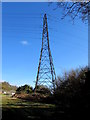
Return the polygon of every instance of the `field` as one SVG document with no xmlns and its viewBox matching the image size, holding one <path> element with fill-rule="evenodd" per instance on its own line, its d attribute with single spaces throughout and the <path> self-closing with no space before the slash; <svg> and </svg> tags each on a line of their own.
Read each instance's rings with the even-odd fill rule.
<svg viewBox="0 0 90 120">
<path fill-rule="evenodd" d="M 12 96 L 6 95 L 2 95 L 2 116 L 3 120 L 22 120 L 20 119 L 29 120 L 40 120 L 47 119 L 45 120 L 51 119 L 55 120 L 56 119 L 55 115 L 55 111 L 56 109 L 55 105 L 51 104 L 40 103 L 36 103 L 29 101 L 22 100 L 17 98 L 13 98 Z"/>
</svg>

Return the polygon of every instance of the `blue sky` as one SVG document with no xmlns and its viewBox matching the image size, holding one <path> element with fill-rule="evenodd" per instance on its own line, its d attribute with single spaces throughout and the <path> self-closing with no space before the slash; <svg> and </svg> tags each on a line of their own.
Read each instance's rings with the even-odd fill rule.
<svg viewBox="0 0 90 120">
<path fill-rule="evenodd" d="M 65 70 L 67 71 L 73 68 L 73 69 L 77 68 L 81 66 L 86 66 L 88 63 L 88 25 L 84 23 L 79 19 L 75 20 L 73 25 L 73 23 L 69 17 L 67 17 L 63 20 L 60 19 L 62 15 L 62 10 L 60 9 L 54 10 L 52 9 L 56 7 L 54 2 L 51 6 L 48 6 L 48 3 L 43 3 L 37 2 L 39 3 L 3 3 L 2 10 L 2 79 L 8 82 L 13 85 L 18 85 L 18 86 L 26 84 L 28 84 L 34 87 L 35 82 L 36 78 L 39 61 L 41 47 L 42 39 L 42 33 L 43 27 L 42 29 L 43 23 L 43 17 L 45 13 L 47 14 L 48 22 L 50 45 L 50 47 L 52 55 L 56 73 L 57 76 L 62 74 Z"/>
</svg>

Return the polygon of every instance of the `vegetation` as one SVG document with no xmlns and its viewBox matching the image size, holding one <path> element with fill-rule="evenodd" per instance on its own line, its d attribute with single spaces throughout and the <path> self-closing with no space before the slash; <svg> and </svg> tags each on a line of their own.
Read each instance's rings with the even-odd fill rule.
<svg viewBox="0 0 90 120">
<path fill-rule="evenodd" d="M 86 80 L 86 73 L 88 72 L 88 68 L 86 67 L 87 68 L 75 69 L 77 70 L 72 70 L 68 73 L 65 73 L 63 77 L 62 78 L 60 77 L 59 76 L 56 82 L 56 85 L 57 87 L 55 91 L 55 95 L 58 95 L 60 97 L 61 96 L 65 96 L 70 97 L 81 94 L 81 92 L 84 88 Z"/>
<path fill-rule="evenodd" d="M 28 94 L 33 92 L 33 88 L 32 87 L 28 85 L 23 85 L 25 86 L 22 86 L 18 88 L 17 87 L 16 94 L 18 94 L 24 93 Z"/>
<path fill-rule="evenodd" d="M 59 76 L 56 81 L 56 88 L 54 93 L 52 95 L 47 87 L 43 86 L 38 86 L 38 88 L 36 92 L 33 92 L 33 90 L 31 86 L 25 85 L 18 88 L 16 92 L 17 93 L 16 95 L 12 97 L 7 95 L 3 95 L 2 97 L 3 105 L 2 103 L 3 111 L 3 120 L 7 120 L 9 118 L 10 120 L 13 119 L 36 120 L 43 120 L 41 119 L 50 120 L 57 120 L 61 119 L 62 120 L 67 119 L 71 119 L 73 120 L 78 118 L 79 119 L 83 119 L 81 118 L 88 119 L 89 119 L 90 99 L 90 80 L 88 79 L 90 75 L 90 71 L 86 66 L 85 68 L 81 68 L 74 70 L 69 71 L 71 72 L 65 72 L 65 74 L 61 77 Z M 13 117 L 14 115 L 14 119 Z"/>
<path fill-rule="evenodd" d="M 74 21 L 78 16 L 80 20 L 81 19 L 83 22 L 87 22 L 88 24 L 88 15 L 90 15 L 90 5 L 89 1 L 87 2 L 84 1 L 86 0 L 82 0 L 80 3 L 78 0 L 78 2 L 71 0 L 71 2 L 66 2 L 66 0 L 61 0 L 63 1 L 58 0 L 56 1 L 61 1 L 56 3 L 57 4 L 55 9 L 60 8 L 64 9 L 63 10 L 62 17 L 63 20 L 66 16 L 72 17 L 70 18 Z"/>
<path fill-rule="evenodd" d="M 9 120 L 7 119 L 12 120 L 17 120 L 15 119 L 20 120 L 41 120 L 43 119 L 48 120 L 52 120 L 50 119 L 54 116 L 55 106 L 54 104 L 48 104 L 35 102 L 23 100 L 24 99 L 19 99 L 15 97 L 13 97 L 6 95 L 2 95 L 2 114 L 3 112 L 2 117 L 3 119 L 1 120 Z"/>
<path fill-rule="evenodd" d="M 41 85 L 39 86 L 37 86 L 36 94 L 37 93 L 38 93 L 46 95 L 50 95 L 51 94 L 50 90 L 47 86 Z"/>
<path fill-rule="evenodd" d="M 8 82 L 1 82 L 0 85 L 2 87 L 2 91 L 16 91 L 17 87 L 17 86 L 10 85 Z"/>
<path fill-rule="evenodd" d="M 65 73 L 65 74 L 62 78 L 60 77 L 59 76 L 56 83 L 57 87 L 54 94 L 54 99 L 55 103 L 57 106 L 58 110 L 61 109 L 66 113 L 68 113 L 69 117 L 73 119 L 73 118 L 77 118 L 77 116 L 81 118 L 85 118 L 85 117 L 89 116 L 90 102 L 90 83 L 89 79 L 90 73 L 89 69 L 86 66 L 85 68 L 77 69 L 78 70 L 73 70 L 68 73 Z"/>
<path fill-rule="evenodd" d="M 46 102 L 47 101 L 47 97 L 49 97 L 51 93 L 49 89 L 50 88 L 46 88 L 48 87 L 41 85 L 43 86 L 37 86 L 37 89 L 35 90 L 31 87 L 29 85 L 25 85 L 20 87 L 16 90 L 16 94 L 14 96 L 21 99 L 35 102 Z"/>
</svg>

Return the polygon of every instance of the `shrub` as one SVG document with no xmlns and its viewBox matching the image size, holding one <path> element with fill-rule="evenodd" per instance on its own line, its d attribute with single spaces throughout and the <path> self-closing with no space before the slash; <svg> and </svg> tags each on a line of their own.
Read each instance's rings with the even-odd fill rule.
<svg viewBox="0 0 90 120">
<path fill-rule="evenodd" d="M 38 87 L 37 85 L 36 93 L 45 94 L 46 95 L 50 95 L 51 93 L 49 88 L 43 85 L 39 85 Z"/>
<path fill-rule="evenodd" d="M 17 88 L 16 92 L 17 94 L 24 93 L 28 94 L 33 92 L 33 88 L 32 87 L 28 85 L 23 85 L 25 86 L 20 86 L 22 87 Z"/>
<path fill-rule="evenodd" d="M 54 95 L 56 99 L 57 103 L 62 102 L 62 103 L 65 102 L 67 103 L 68 102 L 70 103 L 71 102 L 73 98 L 77 97 L 78 98 L 82 97 L 85 86 L 86 80 L 87 79 L 86 74 L 88 72 L 88 68 L 87 67 L 79 69 L 78 69 L 70 71 L 71 72 L 65 73 L 66 74 L 62 77 L 58 77 L 57 81 L 56 82 L 56 87 L 57 85 Z"/>
</svg>

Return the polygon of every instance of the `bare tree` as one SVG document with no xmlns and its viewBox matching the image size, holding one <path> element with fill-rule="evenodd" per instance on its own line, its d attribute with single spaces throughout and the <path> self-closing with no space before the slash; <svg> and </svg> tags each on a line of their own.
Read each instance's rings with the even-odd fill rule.
<svg viewBox="0 0 90 120">
<path fill-rule="evenodd" d="M 59 0 L 56 1 L 58 1 L 62 1 L 56 3 L 56 8 L 54 10 L 58 8 L 62 8 L 63 9 L 63 13 L 62 18 L 63 20 L 66 16 L 70 16 L 73 21 L 74 21 L 76 17 L 79 17 L 83 22 L 87 22 L 88 20 L 88 15 L 90 15 L 90 4 L 89 0 L 88 1 L 86 0 L 86 3 L 85 0 L 82 0 L 82 2 L 74 2 L 72 1 L 76 1 L 74 0 L 71 1 L 73 2 L 65 2 L 65 0 L 61 0 L 63 1 Z"/>
</svg>

